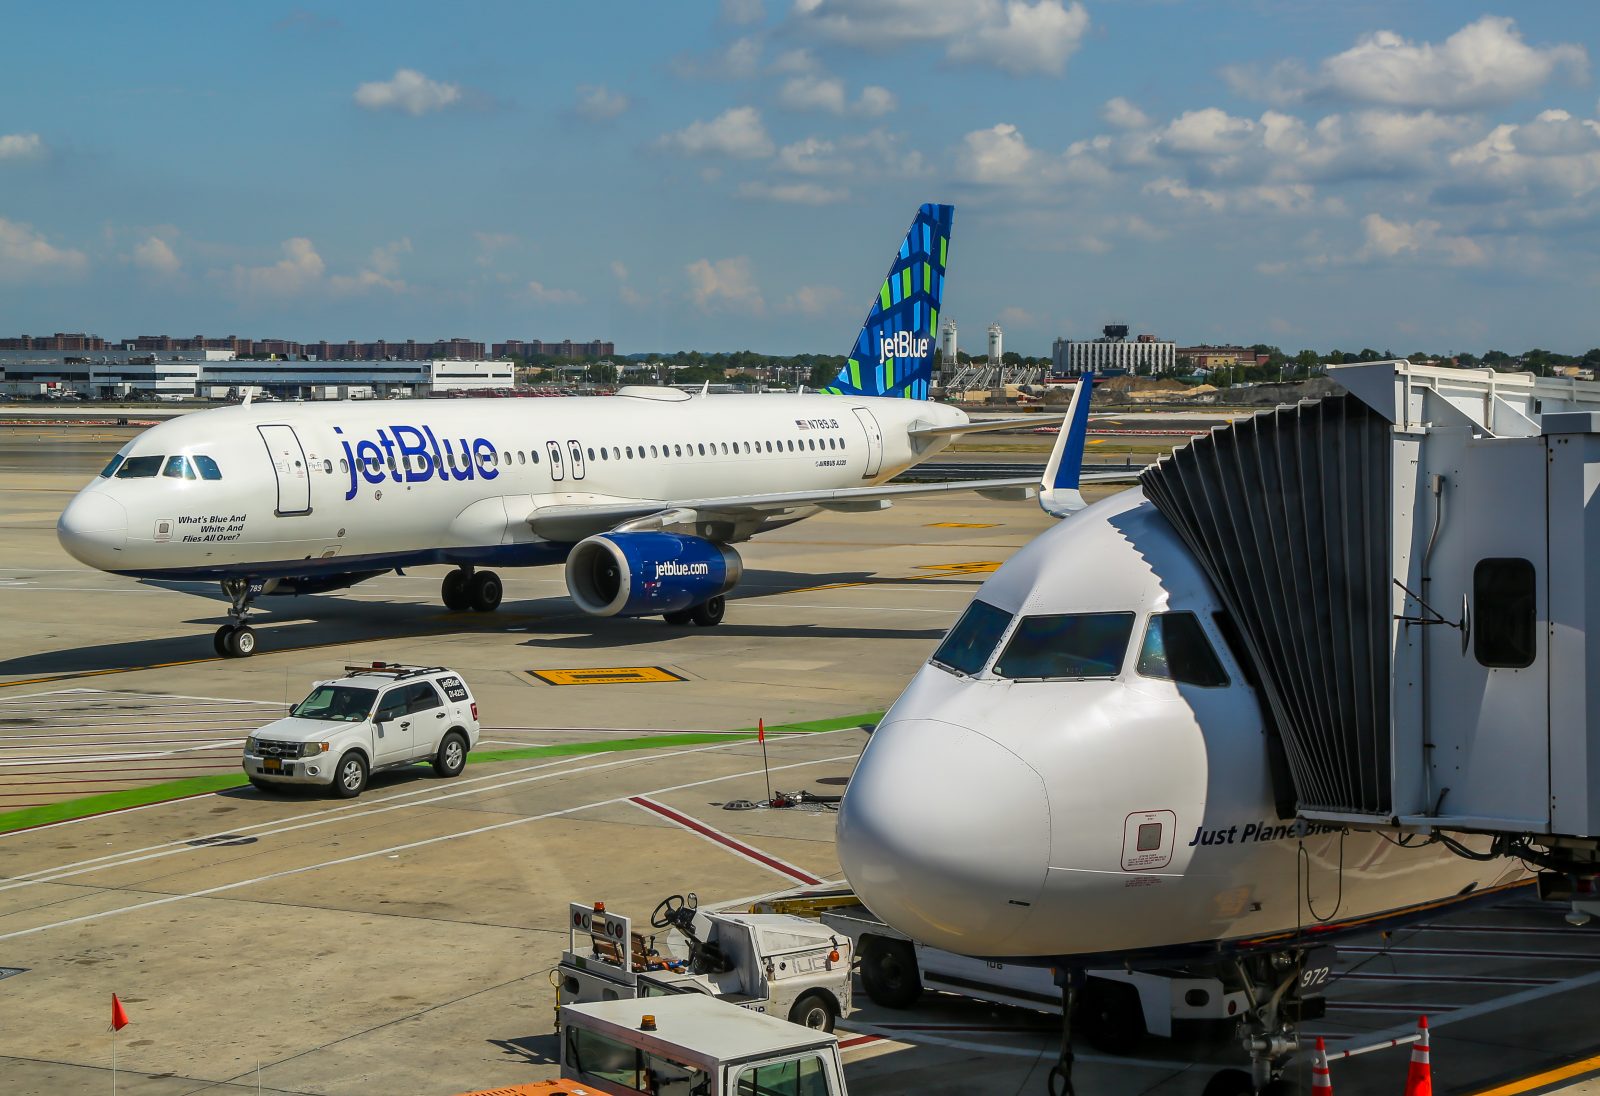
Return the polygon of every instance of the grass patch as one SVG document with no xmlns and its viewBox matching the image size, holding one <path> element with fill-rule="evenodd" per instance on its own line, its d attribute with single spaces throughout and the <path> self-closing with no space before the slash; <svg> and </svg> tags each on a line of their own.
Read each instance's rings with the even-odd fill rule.
<svg viewBox="0 0 1600 1096">
<path fill-rule="evenodd" d="M 243 771 L 180 779 L 137 788 L 86 796 L 0 814 L 0 834 L 28 828 L 243 786 L 248 782 Z M 757 728 L 740 728 L 726 733 L 688 732 L 634 737 L 604 741 L 570 743 L 496 751 L 474 751 L 467 756 L 471 764 L 673 747 L 755 739 Z M 766 728 L 769 734 L 802 734 L 870 726 L 882 718 L 882 711 L 776 725 Z"/>
</svg>

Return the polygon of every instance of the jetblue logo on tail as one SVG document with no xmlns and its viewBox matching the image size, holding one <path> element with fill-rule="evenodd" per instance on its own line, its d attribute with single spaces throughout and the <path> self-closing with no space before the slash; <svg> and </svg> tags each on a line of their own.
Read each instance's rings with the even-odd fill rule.
<svg viewBox="0 0 1600 1096">
<path fill-rule="evenodd" d="M 928 356 L 931 339 L 927 337 L 917 337 L 910 331 L 898 331 L 891 336 L 878 338 L 880 360 L 886 360 L 892 358 L 920 358 Z"/>
<path fill-rule="evenodd" d="M 848 395 L 927 398 L 933 371 L 933 357 L 953 216 L 953 206 L 928 204 L 920 207 L 882 282 L 843 368 L 825 392 Z"/>
</svg>

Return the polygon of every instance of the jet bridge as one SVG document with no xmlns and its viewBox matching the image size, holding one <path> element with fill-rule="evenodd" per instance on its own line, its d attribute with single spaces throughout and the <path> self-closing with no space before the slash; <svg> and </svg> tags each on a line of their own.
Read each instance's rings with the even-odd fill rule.
<svg viewBox="0 0 1600 1096">
<path fill-rule="evenodd" d="M 1588 562 L 1600 552 L 1600 383 L 1415 365 L 1402 360 L 1333 368 L 1347 395 L 1277 409 L 1216 430 L 1167 456 L 1140 477 L 1146 494 L 1194 551 L 1236 623 L 1269 711 L 1273 751 L 1282 757 L 1279 797 L 1307 821 L 1401 828 L 1436 836 L 1464 852 L 1451 833 L 1493 834 L 1496 853 L 1522 855 L 1591 895 L 1600 867 L 1600 573 Z"/>
</svg>

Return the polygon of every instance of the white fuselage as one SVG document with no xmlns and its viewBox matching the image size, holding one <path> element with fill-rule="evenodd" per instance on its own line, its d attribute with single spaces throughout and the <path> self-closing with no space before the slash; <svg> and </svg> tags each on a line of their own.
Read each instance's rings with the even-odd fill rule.
<svg viewBox="0 0 1600 1096">
<path fill-rule="evenodd" d="M 1139 490 L 1132 490 L 1097 504 L 1032 541 L 983 585 L 976 598 L 1012 616 L 977 670 L 961 675 L 933 663 L 923 668 L 879 724 L 852 778 L 840 812 L 838 842 L 841 863 L 852 886 L 874 913 L 918 941 L 963 954 L 1034 959 L 1213 951 L 1217 946 L 1259 946 L 1303 928 L 1316 933 L 1407 913 L 1527 878 L 1516 861 L 1469 862 L 1437 846 L 1404 848 L 1374 831 L 1304 832 L 1275 809 L 1265 728 L 1257 696 L 1217 623 L 1222 607 L 1185 545 Z M 995 666 L 1024 619 L 1058 614 L 1131 614 L 1130 640 L 1104 677 L 1009 680 Z M 1227 683 L 1204 688 L 1142 673 L 1141 645 L 1152 614 L 1185 610 L 1195 614 L 1226 675 Z"/>
<path fill-rule="evenodd" d="M 535 536 L 529 521 L 541 507 L 708 498 L 875 485 L 945 446 L 944 439 L 915 442 L 908 429 L 966 422 L 964 412 L 923 401 L 814 395 L 691 396 L 672 389 L 633 389 L 613 397 L 433 400 L 255 404 L 197 412 L 157 425 L 123 447 L 122 459 L 188 457 L 154 475 L 98 477 L 73 500 L 58 523 L 62 542 L 81 561 L 110 572 L 171 578 L 327 574 L 431 563 L 559 563 L 571 545 Z M 799 507 L 732 532 L 730 540 L 813 512 Z"/>
</svg>

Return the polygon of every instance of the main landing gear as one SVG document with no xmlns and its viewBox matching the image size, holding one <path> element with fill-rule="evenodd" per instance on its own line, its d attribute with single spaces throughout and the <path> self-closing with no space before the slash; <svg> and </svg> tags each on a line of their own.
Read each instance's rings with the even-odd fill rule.
<svg viewBox="0 0 1600 1096">
<path fill-rule="evenodd" d="M 701 627 L 713 627 L 721 623 L 725 615 L 726 603 L 725 595 L 717 595 L 705 602 L 687 609 L 679 610 L 663 614 L 663 618 L 667 624 L 680 626 L 691 623 Z"/>
<path fill-rule="evenodd" d="M 502 603 L 503 587 L 498 575 L 491 571 L 478 571 L 469 564 L 451 571 L 444 578 L 441 590 L 442 601 L 447 608 L 455 611 L 472 610 L 482 612 L 494 611 Z"/>
<path fill-rule="evenodd" d="M 255 595 L 252 591 L 249 580 L 241 578 L 231 578 L 222 580 L 221 586 L 232 602 L 229 614 L 233 621 L 218 628 L 213 637 L 214 649 L 219 656 L 227 658 L 238 658 L 249 657 L 255 652 L 257 645 L 256 635 L 245 621 Z"/>
</svg>

